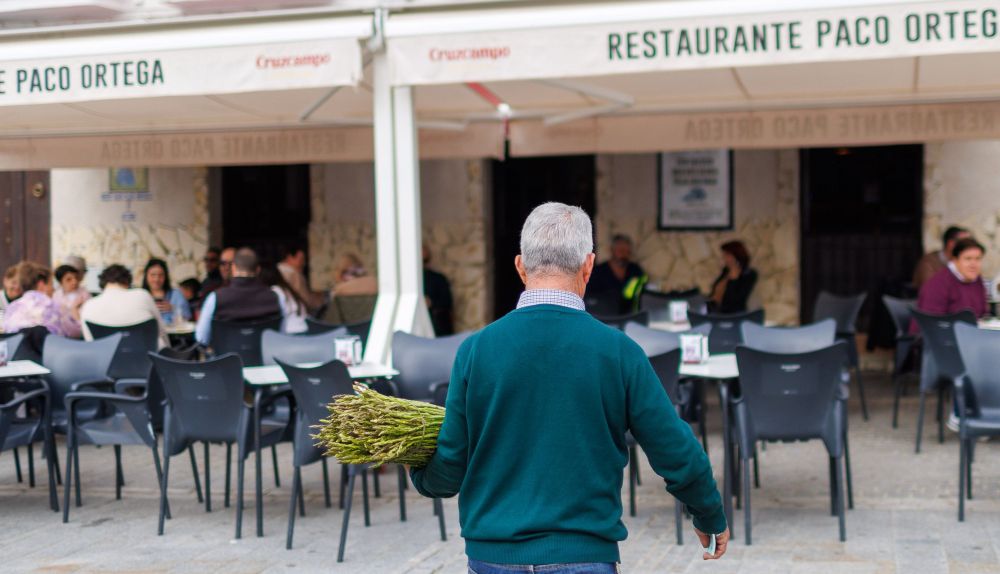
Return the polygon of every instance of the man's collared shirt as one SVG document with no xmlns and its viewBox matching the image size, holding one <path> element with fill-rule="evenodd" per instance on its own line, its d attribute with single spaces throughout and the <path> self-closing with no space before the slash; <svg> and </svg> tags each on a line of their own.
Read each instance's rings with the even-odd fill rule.
<svg viewBox="0 0 1000 574">
<path fill-rule="evenodd" d="M 554 305 L 566 307 L 581 311 L 585 311 L 585 305 L 583 299 L 575 293 L 561 290 L 551 289 L 533 289 L 522 292 L 517 305 L 517 309 L 535 305 Z"/>
</svg>

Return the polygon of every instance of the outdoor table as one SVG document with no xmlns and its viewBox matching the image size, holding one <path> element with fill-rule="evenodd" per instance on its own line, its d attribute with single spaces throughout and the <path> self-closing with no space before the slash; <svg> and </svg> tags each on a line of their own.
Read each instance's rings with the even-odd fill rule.
<svg viewBox="0 0 1000 574">
<path fill-rule="evenodd" d="M 733 524 L 732 485 L 732 451 L 730 431 L 729 382 L 738 378 L 739 374 L 737 362 L 735 354 L 718 354 L 710 356 L 707 362 L 695 364 L 687 363 L 681 363 L 679 370 L 679 375 L 717 382 L 722 420 L 723 447 L 724 451 L 723 478 L 723 497 L 724 511 L 731 529 Z"/>
<path fill-rule="evenodd" d="M 195 330 L 195 322 L 184 321 L 183 322 L 167 324 L 165 328 L 166 333 L 171 336 L 188 336 L 194 334 Z"/>
<path fill-rule="evenodd" d="M 8 361 L 7 365 L 0 367 L 0 381 L 19 378 L 30 377 L 35 377 L 49 374 L 52 372 L 45 367 L 29 360 Z"/>
<path fill-rule="evenodd" d="M 260 442 L 261 436 L 260 405 L 264 389 L 269 387 L 289 383 L 286 375 L 279 365 L 264 365 L 266 366 L 246 367 L 242 370 L 245 382 L 254 387 L 254 403 L 253 414 L 256 481 L 256 501 L 257 537 L 263 537 L 262 467 Z M 364 362 L 358 365 L 349 366 L 348 371 L 353 379 L 368 379 L 389 378 L 400 373 L 389 367 L 375 363 Z M 302 363 L 295 365 L 302 368 L 313 368 L 322 363 Z"/>
<path fill-rule="evenodd" d="M 993 317 L 989 318 L 978 320 L 978 326 L 980 329 L 991 330 L 1000 330 L 1000 318 Z"/>
<path fill-rule="evenodd" d="M 676 333 L 685 332 L 691 330 L 692 327 L 690 323 L 686 321 L 677 323 L 670 321 L 650 321 L 648 326 L 653 329 Z M 778 327 L 782 325 L 774 321 L 765 321 L 764 325 L 767 327 Z M 998 320 L 998 329 L 1000 329 L 1000 320 Z"/>
</svg>

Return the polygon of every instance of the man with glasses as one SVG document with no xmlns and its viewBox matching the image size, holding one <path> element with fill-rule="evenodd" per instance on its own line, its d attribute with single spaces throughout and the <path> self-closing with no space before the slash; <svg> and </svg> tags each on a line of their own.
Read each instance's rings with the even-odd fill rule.
<svg viewBox="0 0 1000 574">
<path fill-rule="evenodd" d="M 210 247 L 206 252 L 203 260 L 207 275 L 198 294 L 198 300 L 203 302 L 210 293 L 229 283 L 231 277 L 232 265 L 236 250 L 231 247 L 220 250 L 218 247 Z"/>
</svg>

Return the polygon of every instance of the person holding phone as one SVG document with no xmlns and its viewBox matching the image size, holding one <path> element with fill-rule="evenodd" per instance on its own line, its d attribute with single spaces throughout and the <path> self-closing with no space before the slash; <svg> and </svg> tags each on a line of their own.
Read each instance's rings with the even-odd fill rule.
<svg viewBox="0 0 1000 574">
<path fill-rule="evenodd" d="M 142 287 L 151 294 L 164 322 L 168 324 L 182 321 L 190 321 L 193 316 L 188 302 L 180 290 L 172 288 L 167 263 L 161 259 L 151 258 L 146 265 L 144 271 Z"/>
</svg>

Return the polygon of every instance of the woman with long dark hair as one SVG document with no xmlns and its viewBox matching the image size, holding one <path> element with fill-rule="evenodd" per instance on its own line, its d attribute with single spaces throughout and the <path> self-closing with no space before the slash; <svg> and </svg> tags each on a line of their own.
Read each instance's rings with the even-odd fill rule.
<svg viewBox="0 0 1000 574">
<path fill-rule="evenodd" d="M 190 306 L 180 290 L 172 288 L 167 263 L 161 259 L 152 258 L 147 263 L 144 269 L 142 287 L 151 294 L 164 322 L 169 325 L 180 319 L 188 322 L 193 318 Z"/>
<path fill-rule="evenodd" d="M 725 243 L 720 247 L 723 263 L 723 268 L 714 283 L 709 295 L 709 310 L 716 313 L 735 313 L 747 311 L 747 304 L 758 277 L 756 270 L 750 267 L 750 255 L 745 245 L 740 241 L 730 241 Z"/>
<path fill-rule="evenodd" d="M 307 332 L 308 328 L 305 320 L 308 314 L 308 309 L 305 301 L 287 282 L 274 264 L 266 264 L 261 266 L 259 277 L 264 284 L 271 287 L 278 297 L 283 316 L 282 327 L 282 332 L 290 334 Z"/>
</svg>

